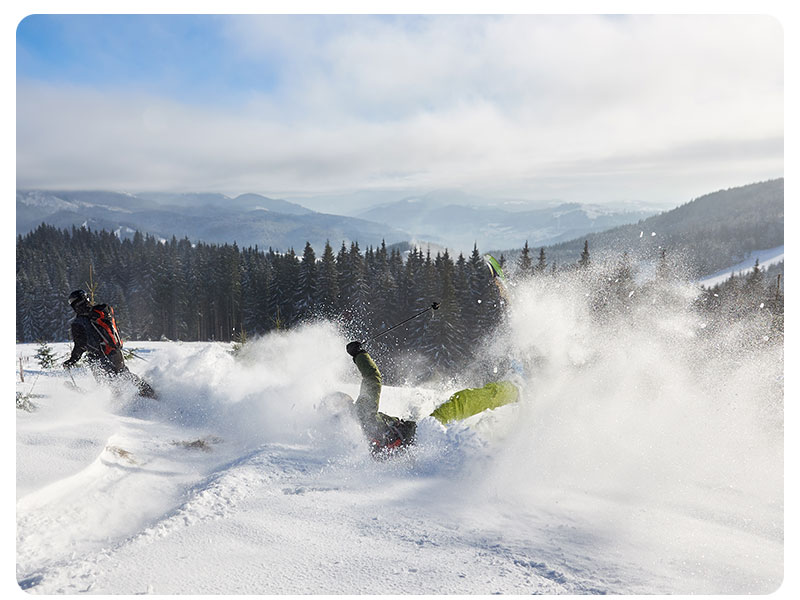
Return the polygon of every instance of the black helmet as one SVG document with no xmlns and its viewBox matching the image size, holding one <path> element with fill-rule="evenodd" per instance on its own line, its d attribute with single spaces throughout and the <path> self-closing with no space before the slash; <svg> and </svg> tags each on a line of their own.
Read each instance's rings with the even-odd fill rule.
<svg viewBox="0 0 800 600">
<path fill-rule="evenodd" d="M 72 292 L 69 296 L 68 301 L 74 310 L 78 304 L 88 303 L 87 295 L 85 291 L 81 289 L 79 289 Z"/>
</svg>

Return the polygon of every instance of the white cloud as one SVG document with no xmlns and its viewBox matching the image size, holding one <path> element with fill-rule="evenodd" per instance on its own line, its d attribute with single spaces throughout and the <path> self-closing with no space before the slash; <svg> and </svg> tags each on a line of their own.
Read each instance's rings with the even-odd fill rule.
<svg viewBox="0 0 800 600">
<path fill-rule="evenodd" d="M 252 93 L 235 108 L 189 106 L 162 98 L 24 83 L 18 85 L 18 186 L 23 187 L 98 187 L 135 190 L 162 189 L 249 191 L 286 195 L 367 187 L 462 186 L 532 197 L 557 191 L 587 195 L 598 189 L 642 194 L 648 185 L 733 185 L 783 174 L 783 159 L 779 141 L 783 134 L 783 57 L 780 25 L 768 17 L 743 16 L 627 17 L 484 17 L 416 19 L 409 23 L 366 16 L 354 18 L 237 17 L 226 20 L 227 34 L 251 68 L 278 70 L 277 86 L 269 95 Z M 754 144 L 765 152 L 753 159 Z"/>
</svg>

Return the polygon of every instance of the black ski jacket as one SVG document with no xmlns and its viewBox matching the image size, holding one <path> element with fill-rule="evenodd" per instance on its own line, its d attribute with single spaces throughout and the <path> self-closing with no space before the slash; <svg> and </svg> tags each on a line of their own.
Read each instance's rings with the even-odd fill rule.
<svg viewBox="0 0 800 600">
<path fill-rule="evenodd" d="M 101 348 L 101 339 L 99 334 L 94 328 L 88 314 L 78 314 L 71 324 L 71 334 L 74 345 L 68 363 L 76 363 L 86 351 L 89 360 L 99 362 L 104 369 L 116 372 L 124 371 L 124 360 L 121 353 L 117 350 L 112 351 L 109 355 L 104 354 Z"/>
</svg>

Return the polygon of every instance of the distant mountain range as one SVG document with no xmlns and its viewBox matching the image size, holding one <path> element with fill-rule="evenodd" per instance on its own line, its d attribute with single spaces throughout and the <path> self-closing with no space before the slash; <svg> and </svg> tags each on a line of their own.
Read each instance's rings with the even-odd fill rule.
<svg viewBox="0 0 800 600">
<path fill-rule="evenodd" d="M 25 234 L 43 222 L 61 228 L 84 225 L 94 230 L 105 229 L 126 237 L 137 230 L 164 239 L 174 237 L 214 243 L 237 243 L 241 246 L 271 247 L 281 251 L 293 247 L 299 252 L 308 241 L 319 252 L 327 240 L 335 247 L 355 241 L 363 248 L 407 241 L 468 252 L 476 243 L 481 250 L 494 247 L 551 244 L 635 221 L 650 215 L 653 211 L 619 211 L 577 204 L 566 204 L 529 210 L 496 206 L 476 206 L 473 198 L 445 192 L 405 198 L 374 206 L 354 216 L 344 216 L 310 210 L 299 204 L 254 194 L 245 194 L 231 198 L 221 194 L 124 193 L 100 191 L 63 191 L 17 190 L 16 234 Z"/>
<path fill-rule="evenodd" d="M 533 209 L 511 209 L 501 206 L 477 206 L 473 204 L 456 204 L 450 199 L 441 200 L 435 194 L 404 198 L 404 199 L 371 207 L 357 215 L 367 220 L 386 223 L 410 232 L 415 238 L 458 250 L 470 250 L 476 242 L 480 249 L 504 247 L 522 247 L 526 241 L 531 245 L 542 246 L 550 245 L 634 222 L 654 214 L 653 210 L 617 211 L 594 205 L 568 203 Z"/>
<path fill-rule="evenodd" d="M 164 239 L 174 237 L 219 244 L 237 242 L 241 247 L 255 246 L 283 251 L 293 248 L 300 253 L 308 240 L 319 253 L 328 239 L 335 249 L 343 242 L 357 241 L 363 247 L 407 240 L 409 234 L 396 228 L 356 218 L 316 212 L 284 200 L 268 198 L 257 194 L 245 194 L 232 198 L 219 194 L 179 194 L 157 193 L 132 194 L 98 191 L 61 191 L 17 190 L 16 234 L 24 234 L 43 223 L 62 228 L 86 226 L 94 230 L 104 229 L 125 237 L 137 230 Z"/>
<path fill-rule="evenodd" d="M 625 252 L 637 260 L 654 261 L 664 248 L 674 260 L 682 261 L 694 277 L 707 276 L 746 259 L 752 252 L 784 245 L 784 185 L 783 178 L 710 193 L 667 212 L 605 210 L 595 206 L 568 204 L 526 210 L 514 207 L 474 205 L 474 198 L 446 192 L 410 197 L 379 204 L 350 217 L 314 211 L 295 203 L 254 194 L 245 194 L 232 198 L 219 194 L 121 193 L 101 191 L 67 191 L 17 190 L 16 210 L 17 234 L 25 234 L 44 222 L 60 228 L 84 226 L 116 232 L 121 237 L 129 237 L 137 230 L 166 240 L 174 237 L 219 244 L 237 242 L 241 247 L 255 246 L 283 251 L 293 247 L 299 254 L 308 241 L 319 255 L 328 240 L 335 249 L 356 240 L 363 250 L 370 246 L 401 244 L 430 245 L 432 252 L 448 247 L 451 253 L 470 252 L 475 243 L 482 252 L 500 253 L 513 261 L 526 241 L 535 252 L 544 246 L 549 263 L 569 264 L 577 261 L 586 240 L 593 257 L 617 256 Z"/>
<path fill-rule="evenodd" d="M 656 261 L 663 249 L 673 262 L 678 262 L 684 267 L 688 276 L 699 278 L 708 276 L 737 264 L 765 249 L 773 249 L 784 245 L 784 180 L 781 178 L 714 192 L 697 198 L 672 210 L 660 213 L 637 222 L 578 237 L 570 241 L 545 247 L 545 252 L 550 264 L 555 261 L 561 265 L 577 262 L 585 242 L 588 242 L 590 254 L 597 258 L 621 256 L 624 252 L 637 261 Z M 497 250 L 513 262 L 519 254 L 517 245 L 505 245 L 506 251 Z"/>
</svg>

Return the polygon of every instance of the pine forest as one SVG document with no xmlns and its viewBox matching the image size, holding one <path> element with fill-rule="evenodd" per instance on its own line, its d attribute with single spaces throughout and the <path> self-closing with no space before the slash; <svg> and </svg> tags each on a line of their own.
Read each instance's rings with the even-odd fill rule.
<svg viewBox="0 0 800 600">
<path fill-rule="evenodd" d="M 73 313 L 66 300 L 72 289 L 85 288 L 95 302 L 113 305 L 124 340 L 238 341 L 320 320 L 334 321 L 348 339 L 365 339 L 438 302 L 440 307 L 430 317 L 415 319 L 372 342 L 373 352 L 383 355 L 388 378 L 408 376 L 402 358 L 415 355 L 416 378 L 426 379 L 471 366 L 481 343 L 503 322 L 504 302 L 476 244 L 469 256 L 396 247 L 360 248 L 357 242 L 335 248 L 327 242 L 320 257 L 308 242 L 301 254 L 226 244 L 193 243 L 187 239 L 164 241 L 137 232 L 131 239 L 121 239 L 111 232 L 74 228 L 65 231 L 45 224 L 17 239 L 16 336 L 18 342 L 67 341 Z M 648 295 L 631 291 L 653 284 L 640 282 L 626 254 L 602 262 L 601 268 L 587 269 L 593 258 L 587 243 L 571 265 L 548 264 L 544 247 L 535 252 L 526 245 L 510 265 L 500 262 L 517 281 L 530 277 L 557 278 L 564 273 L 585 270 L 592 291 L 587 300 L 596 311 L 620 310 Z M 768 329 L 783 340 L 783 296 L 779 279 L 756 266 L 747 278 L 735 278 L 702 293 L 696 301 L 698 310 L 725 315 L 725 319 L 746 319 L 767 307 L 770 314 Z M 656 271 L 659 278 L 677 276 L 664 251 Z"/>
</svg>

